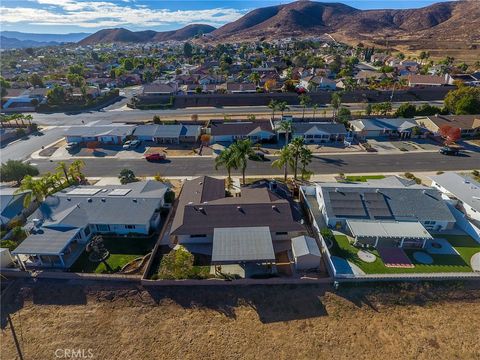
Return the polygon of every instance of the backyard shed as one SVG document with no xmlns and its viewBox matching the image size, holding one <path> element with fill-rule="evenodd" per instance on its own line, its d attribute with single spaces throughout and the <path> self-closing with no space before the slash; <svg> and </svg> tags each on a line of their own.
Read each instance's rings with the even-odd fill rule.
<svg viewBox="0 0 480 360">
<path fill-rule="evenodd" d="M 311 237 L 305 236 L 297 236 L 299 237 L 292 238 L 291 245 L 295 263 L 295 268 L 298 270 L 303 270 L 314 269 L 319 267 L 320 263 L 321 254 L 315 239 Z"/>
<path fill-rule="evenodd" d="M 0 248 L 0 268 L 5 268 L 10 266 L 13 262 L 9 249 L 5 248 Z"/>
</svg>

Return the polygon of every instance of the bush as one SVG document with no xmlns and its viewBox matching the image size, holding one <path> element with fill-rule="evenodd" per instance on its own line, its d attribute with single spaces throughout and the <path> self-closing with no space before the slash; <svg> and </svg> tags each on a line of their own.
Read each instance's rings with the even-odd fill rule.
<svg viewBox="0 0 480 360">
<path fill-rule="evenodd" d="M 180 246 L 175 250 L 173 250 L 169 253 L 163 256 L 160 265 L 160 270 L 157 276 L 162 279 L 185 279 L 189 278 L 193 271 L 194 256 L 182 246 Z"/>
<path fill-rule="evenodd" d="M 0 243 L 0 247 L 2 248 L 6 248 L 12 251 L 18 246 L 18 243 L 12 240 L 1 240 Z"/>
<path fill-rule="evenodd" d="M 323 227 L 320 231 L 321 236 L 326 240 L 333 240 L 334 238 L 333 232 L 328 228 L 327 227 Z"/>
<path fill-rule="evenodd" d="M 174 202 L 175 198 L 175 192 L 171 191 L 167 191 L 164 196 L 164 199 L 166 203 L 170 203 L 170 204 Z"/>
</svg>

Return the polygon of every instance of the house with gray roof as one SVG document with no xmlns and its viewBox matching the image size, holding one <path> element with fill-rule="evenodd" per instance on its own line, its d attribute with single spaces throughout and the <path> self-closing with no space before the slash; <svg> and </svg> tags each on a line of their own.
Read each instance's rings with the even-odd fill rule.
<svg viewBox="0 0 480 360">
<path fill-rule="evenodd" d="M 358 240 L 374 246 L 423 246 L 425 240 L 429 238 L 428 230 L 438 232 L 454 228 L 456 220 L 438 190 L 420 185 L 391 179 L 377 181 L 373 180 L 365 183 L 317 183 L 315 191 L 317 204 L 313 204 L 322 215 L 325 223 L 330 228 L 348 230 Z M 377 234 L 372 236 L 372 231 Z"/>
<path fill-rule="evenodd" d="M 22 218 L 22 216 L 24 213 L 24 200 L 26 195 L 28 191 L 17 193 L 18 188 L 14 188 L 9 186 L 0 186 L 0 223 L 2 227 L 7 226 L 11 223 Z"/>
<path fill-rule="evenodd" d="M 399 118 L 391 119 L 381 119 L 377 118 L 375 119 L 367 119 L 351 120 L 349 123 L 355 134 L 357 136 L 363 139 L 369 138 L 386 137 L 398 137 L 402 139 L 406 139 L 412 137 L 413 129 L 420 127 L 414 119 Z"/>
<path fill-rule="evenodd" d="M 143 141 L 152 141 L 158 143 L 176 144 L 181 143 L 193 143 L 197 141 L 201 132 L 201 126 L 197 125 L 169 124 L 159 125 L 161 124 L 151 124 L 147 125 L 140 125 L 135 128 L 133 135 L 136 139 Z"/>
<path fill-rule="evenodd" d="M 344 141 L 348 134 L 348 132 L 343 124 L 330 122 L 292 122 L 293 129 L 293 133 L 290 138 L 303 137 L 306 144 L 313 143 L 327 143 L 331 142 Z M 279 122 L 275 122 L 275 128 L 278 135 L 286 133 L 279 128 Z"/>
<path fill-rule="evenodd" d="M 38 267 L 51 267 L 68 269 L 82 253 L 93 234 L 124 235 L 147 235 L 156 230 L 160 223 L 159 209 L 164 205 L 164 197 L 169 188 L 165 184 L 154 181 L 145 181 L 121 185 L 97 186 L 73 186 L 49 196 L 29 218 L 29 223 L 26 227 L 29 234 L 25 240 L 12 252 L 25 266 Z"/>
<path fill-rule="evenodd" d="M 78 143 L 99 142 L 103 144 L 121 144 L 125 141 L 127 137 L 131 136 L 135 128 L 135 125 L 118 125 L 116 126 L 77 126 L 67 129 L 65 133 L 65 138 L 67 143 Z"/>
<path fill-rule="evenodd" d="M 305 231 L 304 226 L 294 220 L 290 203 L 275 192 L 265 187 L 251 188 L 242 188 L 240 196 L 232 197 L 226 197 L 224 180 L 205 176 L 185 181 L 179 198 L 176 212 L 172 224 L 170 234 L 174 242 L 182 245 L 192 252 L 200 252 L 212 256 L 212 264 L 233 264 L 255 262 L 270 262 L 275 261 L 275 253 L 280 250 L 290 249 L 290 239 L 301 234 Z"/>
<path fill-rule="evenodd" d="M 211 136 L 211 144 L 221 142 L 228 143 L 244 139 L 250 139 L 253 143 L 271 140 L 275 137 L 275 133 L 273 129 L 270 121 L 242 122 L 221 122 L 213 121 L 207 131 Z"/>
<path fill-rule="evenodd" d="M 436 188 L 455 202 L 456 206 L 470 219 L 474 221 L 478 225 L 480 225 L 480 183 L 472 178 L 468 176 L 452 172 L 447 172 L 439 175 L 429 176 L 432 181 L 432 186 Z"/>
</svg>

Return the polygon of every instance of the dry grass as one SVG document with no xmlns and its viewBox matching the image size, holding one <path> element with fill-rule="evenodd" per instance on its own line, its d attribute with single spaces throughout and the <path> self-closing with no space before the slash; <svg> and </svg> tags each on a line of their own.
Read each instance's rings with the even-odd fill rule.
<svg viewBox="0 0 480 360">
<path fill-rule="evenodd" d="M 480 287 L 409 285 L 379 288 L 345 288 L 335 295 L 329 287 L 309 286 L 171 288 L 149 291 L 142 288 L 124 285 L 114 288 L 96 285 L 89 286 L 43 283 L 23 288 L 14 304 L 15 308 L 12 317 L 22 344 L 26 359 L 52 359 L 57 348 L 92 349 L 96 359 L 285 359 L 289 358 L 376 359 L 478 359 L 480 355 L 478 336 L 480 329 Z M 0 337 L 2 342 L 1 359 L 14 359 L 15 352 L 8 325 Z"/>
</svg>

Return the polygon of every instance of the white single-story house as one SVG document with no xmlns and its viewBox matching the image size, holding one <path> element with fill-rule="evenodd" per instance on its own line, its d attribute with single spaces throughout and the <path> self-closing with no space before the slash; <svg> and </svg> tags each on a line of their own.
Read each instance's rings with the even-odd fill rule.
<svg viewBox="0 0 480 360">
<path fill-rule="evenodd" d="M 78 126 L 67 129 L 65 133 L 65 138 L 67 143 L 78 143 L 99 142 L 105 144 L 122 144 L 126 139 L 128 137 L 132 135 L 135 128 L 133 125 L 119 125 L 117 126 Z"/>
<path fill-rule="evenodd" d="M 159 143 L 172 143 L 176 144 L 181 143 L 193 143 L 197 141 L 201 132 L 201 126 L 197 125 L 169 124 L 162 125 L 153 124 L 149 125 L 140 125 L 135 128 L 133 135 L 136 139 L 143 141 L 151 141 Z"/>
<path fill-rule="evenodd" d="M 385 119 L 367 119 L 351 120 L 349 123 L 356 136 L 363 139 L 368 138 L 372 138 L 388 136 L 397 136 L 403 139 L 411 138 L 414 127 L 415 128 L 420 127 L 414 119 L 397 118 L 391 119 L 383 118 Z"/>
<path fill-rule="evenodd" d="M 164 204 L 164 197 L 169 188 L 165 184 L 155 181 L 145 181 L 121 185 L 99 186 L 73 186 L 49 196 L 29 218 L 27 229 L 29 236 L 11 253 L 27 267 L 51 267 L 68 269 L 82 253 L 93 234 L 120 235 L 147 235 L 158 229 L 160 222 L 160 209 Z"/>
<path fill-rule="evenodd" d="M 347 136 L 348 138 L 348 132 L 343 124 L 330 122 L 292 122 L 293 132 L 290 136 L 290 140 L 297 137 L 303 137 L 306 143 L 324 143 L 340 141 L 344 141 Z M 279 124 L 277 121 L 275 124 L 277 135 L 286 133 L 279 129 Z"/>
</svg>

